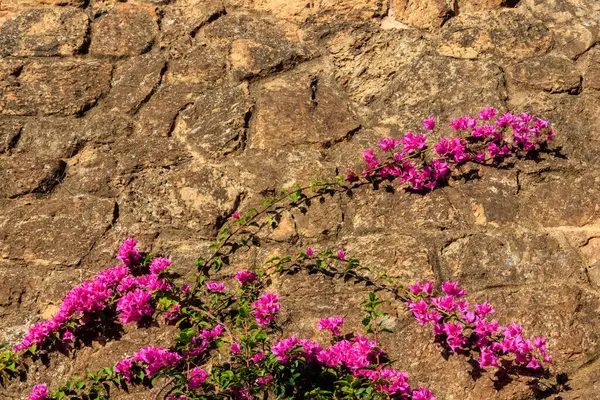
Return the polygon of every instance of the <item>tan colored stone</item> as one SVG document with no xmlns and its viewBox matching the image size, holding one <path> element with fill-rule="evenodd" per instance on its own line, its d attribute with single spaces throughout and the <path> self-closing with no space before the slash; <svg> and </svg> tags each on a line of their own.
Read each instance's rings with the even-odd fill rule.
<svg viewBox="0 0 600 400">
<path fill-rule="evenodd" d="M 545 22 L 553 25 L 558 24 L 572 25 L 577 22 L 581 23 L 586 26 L 591 27 L 595 26 L 600 16 L 600 4 L 595 0 L 521 0 L 521 5 L 533 14 L 537 18 Z"/>
<path fill-rule="evenodd" d="M 216 86 L 223 83 L 225 79 L 227 70 L 227 54 L 228 46 L 222 45 L 208 41 L 196 45 L 190 48 L 186 53 L 170 62 L 164 80 L 166 84 L 188 84 L 209 87 Z"/>
<path fill-rule="evenodd" d="M 243 14 L 236 16 L 223 16 L 203 30 L 201 37 L 210 47 L 224 47 L 228 49 L 228 56 L 229 66 L 234 79 L 239 81 L 253 78 L 257 76 L 266 76 L 276 71 L 280 72 L 291 69 L 300 63 L 313 57 L 316 53 L 315 49 L 304 42 L 302 31 L 289 22 L 282 22 L 265 17 L 260 17 L 250 14 Z"/>
<path fill-rule="evenodd" d="M 413 63 L 428 50 L 428 44 L 419 31 L 405 29 L 398 31 L 386 31 L 368 32 L 356 30 L 339 32 L 328 38 L 326 45 L 329 52 L 332 56 L 335 67 L 334 73 L 338 82 L 354 101 L 367 105 L 378 99 L 393 84 L 399 73 Z"/>
<path fill-rule="evenodd" d="M 425 55 L 396 72 L 397 76 L 385 89 L 371 105 L 378 111 L 374 116 L 383 125 L 399 126 L 403 130 L 422 129 L 414 115 L 435 115 L 438 120 L 448 121 L 451 115 L 463 115 L 490 105 L 501 108 L 506 94 L 503 82 L 505 76 L 495 63 L 484 61 L 474 62 L 466 60 L 449 59 L 445 57 Z M 447 126 L 441 126 L 442 133 Z"/>
<path fill-rule="evenodd" d="M 543 56 L 545 57 L 527 59 L 507 68 L 508 74 L 513 83 L 526 85 L 552 93 L 577 91 L 580 85 L 581 77 L 574 64 L 568 60 L 560 57 L 552 56 Z"/>
<path fill-rule="evenodd" d="M 584 70 L 583 75 L 583 87 L 598 90 L 600 90 L 600 49 L 593 48 L 581 58 L 581 62 L 583 66 Z"/>
<path fill-rule="evenodd" d="M 19 259 L 44 264 L 75 265 L 88 253 L 92 245 L 106 230 L 113 218 L 114 202 L 110 200 L 93 198 L 84 196 L 64 199 L 44 200 L 2 200 L 2 206 L 4 210 L 10 210 L 10 213 L 0 216 L 0 224 L 3 228 L 0 234 L 0 255 L 4 258 Z"/>
<path fill-rule="evenodd" d="M 574 60 L 589 49 L 595 43 L 596 35 L 589 29 L 582 25 L 571 23 L 565 25 L 554 27 L 552 30 L 555 40 L 555 48 L 557 51 Z"/>
<path fill-rule="evenodd" d="M 386 10 L 387 6 L 386 2 L 375 0 L 322 0 L 318 1 L 310 0 L 230 0 L 235 4 L 242 7 L 254 9 L 258 11 L 268 12 L 280 18 L 292 20 L 300 23 L 309 20 L 316 20 L 320 22 L 333 22 L 336 20 L 367 20 L 384 14 Z"/>
<path fill-rule="evenodd" d="M 156 90 L 158 90 L 164 73 L 166 69 L 166 65 L 165 61 L 161 55 L 154 53 L 150 53 L 135 57 L 124 62 L 117 67 L 114 73 L 112 87 L 107 97 L 104 106 L 110 109 L 127 113 L 134 113 L 141 107 L 143 103 L 148 101 Z"/>
<path fill-rule="evenodd" d="M 475 11 L 490 10 L 500 8 L 504 6 L 513 6 L 520 0 L 458 0 L 458 8 L 460 11 L 460 13 L 466 13 Z"/>
<path fill-rule="evenodd" d="M 343 96 L 336 88 L 324 79 L 314 76 L 296 74 L 275 79 L 263 85 L 257 99 L 256 121 L 249 139 L 249 147 L 253 149 L 265 149 L 278 147 L 317 144 L 327 146 L 350 136 L 360 127 Z"/>
<path fill-rule="evenodd" d="M 33 10 L 41 6 L 50 5 L 81 7 L 89 2 L 89 0 L 11 0 L 9 1 L 3 1 L 0 5 L 0 29 L 5 22 L 22 14 L 30 10 Z"/>
<path fill-rule="evenodd" d="M 84 124 L 77 122 L 69 118 L 37 118 L 26 122 L 22 129 L 18 146 L 13 150 L 13 154 L 18 156 L 22 155 L 29 155 L 38 153 L 40 148 L 44 148 L 43 158 L 49 160 L 54 159 L 56 160 L 70 158 L 75 154 L 85 141 L 89 140 L 79 128 Z"/>
<path fill-rule="evenodd" d="M 32 193 L 43 194 L 51 192 L 53 188 L 59 184 L 65 172 L 66 164 L 61 160 L 49 158 L 32 154 L 28 154 L 17 157 L 0 157 L 0 198 L 9 198 L 16 197 Z"/>
<path fill-rule="evenodd" d="M 170 54 L 176 57 L 180 56 L 190 49 L 193 45 L 193 36 L 196 36 L 201 28 L 205 26 L 211 21 L 213 21 L 226 14 L 223 0 L 178 0 L 164 8 L 164 14 L 161 21 L 160 39 L 160 47 L 168 50 Z"/>
<path fill-rule="evenodd" d="M 155 232 L 162 230 L 161 226 L 169 225 L 170 229 L 187 230 L 192 230 L 203 236 L 216 234 L 216 226 L 233 212 L 240 195 L 240 189 L 235 181 L 217 169 L 206 166 L 196 165 L 186 169 L 179 169 L 175 171 L 167 169 L 157 169 L 147 173 L 128 186 L 120 197 L 125 201 L 120 210 L 120 223 L 137 230 L 148 230 Z M 148 206 L 152 208 L 152 212 L 147 212 Z"/>
<path fill-rule="evenodd" d="M 111 10 L 107 14 L 100 17 L 92 23 L 92 38 L 90 48 L 90 54 L 97 56 L 121 57 L 141 54 L 149 50 L 153 43 L 158 30 L 157 23 L 157 17 L 153 8 L 149 6 L 143 6 L 132 3 L 119 3 Z"/>
<path fill-rule="evenodd" d="M 160 169 L 169 169 L 186 159 L 178 142 L 168 138 L 140 136 L 129 133 L 127 127 L 122 126 L 116 121 L 106 120 L 93 121 L 84 131 L 92 130 L 102 122 L 110 126 L 113 133 L 111 142 L 107 143 L 102 139 L 103 133 L 84 147 L 74 156 L 67 160 L 68 164 L 67 174 L 58 190 L 62 189 L 61 193 L 79 195 L 83 194 L 96 196 L 102 198 L 114 198 L 124 191 L 139 171 L 156 166 Z"/>
<path fill-rule="evenodd" d="M 105 113 L 103 120 L 93 116 L 77 120 L 66 118 L 38 118 L 14 122 L 19 123 L 18 140 L 14 139 L 10 151 L 10 157 L 0 157 L 0 197 L 16 197 L 31 193 L 46 195 L 59 190 L 69 194 L 82 193 L 76 189 L 83 185 L 69 183 L 63 188 L 61 184 L 70 172 L 71 159 L 90 142 L 103 141 L 117 132 L 123 135 L 127 134 L 127 127 L 112 113 Z"/>
<path fill-rule="evenodd" d="M 525 207 L 520 210 L 518 217 L 522 221 L 535 226 L 555 227 L 559 230 L 561 226 L 580 227 L 590 224 L 597 224 L 600 219 L 600 179 L 592 174 L 581 175 L 570 179 L 559 179 L 560 174 L 549 172 L 545 178 L 545 182 L 540 183 L 525 192 L 523 200 L 523 204 L 535 204 L 535 207 Z M 577 196 L 570 195 L 577 192 Z"/>
<path fill-rule="evenodd" d="M 269 236 L 270 239 L 280 242 L 291 241 L 295 240 L 298 236 L 296 230 L 296 226 L 293 215 L 289 212 L 284 212 L 280 217 L 275 228 Z"/>
<path fill-rule="evenodd" d="M 251 7 L 258 10 L 270 12 L 278 17 L 296 20 L 302 22 L 315 12 L 313 4 L 310 0 L 261 0 L 256 1 L 238 0 L 238 3 L 242 4 L 247 7 Z"/>
<path fill-rule="evenodd" d="M 367 20 L 369 19 L 379 17 L 387 11 L 387 5 L 385 1 L 377 0 L 323 0 L 318 3 L 318 11 L 324 15 L 324 19 L 333 17 L 337 14 L 345 15 L 349 19 Z"/>
<path fill-rule="evenodd" d="M 82 7 L 89 1 L 87 0 L 30 0 L 32 4 L 39 4 L 39 3 L 43 4 L 59 6 L 67 6 Z M 23 1 L 27 3 L 28 0 Z"/>
<path fill-rule="evenodd" d="M 474 59 L 484 57 L 516 58 L 537 56 L 542 55 L 549 51 L 553 43 L 553 36 L 546 26 L 540 22 L 528 17 L 519 11 L 510 9 L 496 11 L 475 13 L 461 15 L 453 19 L 443 28 L 438 53 L 447 57 Z"/>
<path fill-rule="evenodd" d="M 587 240 L 585 245 L 581 247 L 581 251 L 584 255 L 587 260 L 588 266 L 596 266 L 600 268 L 600 238 L 592 237 Z M 597 234 L 600 234 L 600 226 L 598 226 Z M 595 283 L 600 283 L 599 281 Z"/>
<path fill-rule="evenodd" d="M 86 14 L 80 10 L 69 9 L 36 8 L 23 12 L 3 24 L 0 31 L 0 54 L 7 56 L 52 56 L 61 55 L 66 56 L 76 54 L 85 43 L 87 27 L 89 22 Z"/>
<path fill-rule="evenodd" d="M 18 142 L 23 124 L 23 122 L 11 119 L 0 119 L 0 155 L 8 152 L 15 147 Z"/>
<path fill-rule="evenodd" d="M 455 1 L 449 0 L 395 0 L 394 13 L 396 20 L 403 23 L 421 28 L 429 28 L 442 26 L 441 25 L 456 13 Z"/>
<path fill-rule="evenodd" d="M 184 143 L 190 151 L 197 155 L 202 156 L 206 154 L 213 156 L 217 156 L 229 154 L 237 150 L 242 150 L 245 145 L 247 125 L 252 114 L 252 104 L 248 96 L 247 89 L 242 86 L 231 88 L 220 88 L 202 93 L 191 106 L 181 113 L 173 128 L 173 135 Z"/>
<path fill-rule="evenodd" d="M 95 103 L 102 94 L 108 89 L 112 67 L 109 63 L 97 61 L 71 60 L 48 60 L 41 60 L 0 62 L 0 76 L 3 68 L 7 68 L 7 78 L 0 85 L 7 85 L 0 93 L 0 114 L 7 115 L 71 115 L 79 113 Z"/>
<path fill-rule="evenodd" d="M 172 132 L 177 115 L 186 108 L 192 105 L 202 88 L 201 86 L 184 84 L 166 84 L 160 88 L 140 110 L 136 117 L 136 131 L 145 136 L 170 136 Z"/>
<path fill-rule="evenodd" d="M 235 74 L 239 75 L 241 77 L 258 75 L 261 71 L 261 63 L 258 59 L 272 58 L 274 52 L 272 48 L 252 41 L 247 39 L 239 39 L 232 42 L 230 57 L 230 65 Z"/>
<path fill-rule="evenodd" d="M 586 280 L 585 272 L 578 260 L 578 256 L 572 249 L 564 248 L 553 238 L 530 233 L 526 231 L 514 231 L 511 227 L 509 232 L 501 230 L 497 231 L 493 234 L 470 234 L 465 237 L 450 241 L 442 250 L 443 273 L 447 276 L 452 276 L 474 290 L 481 290 L 487 287 L 499 287 L 507 285 L 533 285 L 551 281 L 563 281 L 564 283 L 581 284 Z"/>
<path fill-rule="evenodd" d="M 335 165 L 327 159 L 321 145 L 312 145 L 277 147 L 262 149 L 251 148 L 249 142 L 243 151 L 237 152 L 227 159 L 232 161 L 227 164 L 228 175 L 239 177 L 243 180 L 245 186 L 253 188 L 246 197 L 246 202 L 250 204 L 260 204 L 262 197 L 259 193 L 266 193 L 283 188 L 290 188 L 297 183 L 308 183 L 315 176 L 328 176 L 335 173 Z M 306 221 L 312 221 L 313 216 L 318 222 L 309 227 L 299 227 L 299 232 L 302 231 L 312 237 L 317 237 L 322 234 L 327 236 L 327 229 L 332 233 L 331 227 L 324 227 L 328 223 L 319 220 L 318 214 L 326 214 L 326 211 L 320 210 Z M 334 207 L 332 214 L 339 215 L 339 207 Z M 256 121 L 253 115 L 250 132 Z M 347 142 L 342 142 L 335 145 L 340 146 Z M 295 214 L 295 218 L 302 218 Z"/>
<path fill-rule="evenodd" d="M 388 276 L 398 278 L 405 282 L 413 281 L 421 279 L 426 280 L 434 280 L 435 276 L 429 258 L 427 249 L 418 238 L 410 234 L 392 233 L 373 233 L 375 234 L 347 237 L 341 237 L 344 243 L 343 247 L 348 254 L 359 259 L 366 265 L 374 266 L 377 273 L 385 272 Z"/>
</svg>

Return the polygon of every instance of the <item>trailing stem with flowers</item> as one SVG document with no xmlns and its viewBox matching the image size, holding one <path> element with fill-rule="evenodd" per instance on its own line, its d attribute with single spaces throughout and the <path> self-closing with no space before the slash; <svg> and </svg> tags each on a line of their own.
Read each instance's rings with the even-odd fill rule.
<svg viewBox="0 0 600 400">
<path fill-rule="evenodd" d="M 258 245 L 257 237 L 262 230 L 275 227 L 282 210 L 308 207 L 312 201 L 385 181 L 407 184 L 411 191 L 425 192 L 444 186 L 463 164 L 474 163 L 491 167 L 505 166 L 520 158 L 535 157 L 546 150 L 554 134 L 547 121 L 527 114 L 515 116 L 486 107 L 477 118 L 465 116 L 452 120 L 450 126 L 456 135 L 429 141 L 425 133 L 407 133 L 401 139 L 385 138 L 378 143 L 380 154 L 371 149 L 362 152 L 366 167 L 359 173 L 350 170 L 332 181 L 315 181 L 304 187 L 297 185 L 264 202 L 261 208 L 234 212 L 229 222 L 221 229 L 208 257 L 199 259 L 191 281 L 183 281 L 171 272 L 171 263 L 167 258 L 141 254 L 134 239 L 126 240 L 117 253 L 118 265 L 75 287 L 66 295 L 57 313 L 49 320 L 36 323 L 20 342 L 0 354 L 0 382 L 5 384 L 13 379 L 25 379 L 31 362 L 55 352 L 74 352 L 102 334 L 117 339 L 123 325 L 149 322 L 176 326 L 178 333 L 168 348 L 146 346 L 115 364 L 58 386 L 37 385 L 29 395 L 30 400 L 57 399 L 108 399 L 114 390 L 163 385 L 160 395 L 171 400 L 281 398 L 348 399 L 436 399 L 431 391 L 411 381 L 406 373 L 396 369 L 378 342 L 382 334 L 392 334 L 383 325 L 384 314 L 377 292 L 386 291 L 405 304 L 420 325 L 432 326 L 432 335 L 446 351 L 466 355 L 481 369 L 495 368 L 503 374 L 548 375 L 547 366 L 551 361 L 546 338 L 524 336 L 521 326 L 515 323 L 502 325 L 492 317 L 495 311 L 490 303 L 470 304 L 458 282 L 444 282 L 439 287 L 433 282 L 406 283 L 389 276 L 384 271 L 364 267 L 358 259 L 349 257 L 343 250 L 317 252 L 311 248 L 286 257 L 274 257 L 251 271 L 237 271 L 233 282 L 221 282 L 211 279 L 212 273 L 228 265 L 229 259 L 236 251 Z M 343 316 L 323 316 L 315 328 L 330 333 L 328 340 L 317 341 L 283 335 L 277 322 L 280 309 L 279 297 L 265 286 L 265 276 L 273 268 L 280 273 L 293 273 L 301 268 L 335 277 L 343 277 L 373 285 L 375 290 L 363 304 L 363 330 L 354 332 L 345 329 Z M 435 131 L 435 121 L 431 117 L 422 122 L 427 132 Z"/>
</svg>

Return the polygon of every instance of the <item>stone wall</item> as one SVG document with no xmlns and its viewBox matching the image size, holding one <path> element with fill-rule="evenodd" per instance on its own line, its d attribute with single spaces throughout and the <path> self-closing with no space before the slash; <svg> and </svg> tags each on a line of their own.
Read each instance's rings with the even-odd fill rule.
<svg viewBox="0 0 600 400">
<path fill-rule="evenodd" d="M 433 114 L 442 119 L 490 105 L 515 112 L 531 111 L 554 122 L 561 156 L 517 163 L 513 169 L 480 170 L 477 179 L 452 182 L 451 186 L 424 196 L 393 190 L 364 190 L 312 206 L 307 214 L 288 212 L 277 229 L 265 234 L 260 247 L 233 260 L 237 267 L 260 262 L 268 256 L 306 247 L 341 248 L 406 279 L 459 279 L 476 299 L 493 301 L 501 321 L 520 320 L 530 335 L 550 335 L 555 372 L 568 372 L 571 390 L 564 399 L 600 399 L 600 46 L 600 4 L 595 0 L 131 0 L 0 0 L 0 341 L 15 342 L 34 321 L 51 316 L 68 289 L 114 263 L 114 250 L 124 237 L 137 236 L 144 250 L 170 255 L 179 271 L 189 273 L 220 225 L 236 209 L 251 207 L 278 187 L 330 176 L 359 162 L 360 151 L 384 136 L 416 129 L 422 117 Z M 440 399 L 515 399 L 527 392 L 526 379 L 518 379 L 496 392 L 492 373 L 474 380 L 464 357 L 444 358 L 427 329 L 419 327 L 401 304 L 391 306 L 393 334 L 382 343 L 416 384 L 427 384 Z M 272 278 L 272 285 L 282 296 L 288 330 L 311 337 L 317 317 L 347 313 L 350 325 L 359 326 L 358 306 L 369 289 L 311 274 Z M 49 367 L 36 365 L 27 382 L 14 384 L 0 399 L 21 398 L 36 380 L 56 385 L 68 376 L 108 365 L 148 343 L 168 343 L 169 332 L 129 327 L 122 341 L 97 342 L 73 358 L 53 357 Z M 135 393 L 114 398 L 155 398 Z"/>
</svg>

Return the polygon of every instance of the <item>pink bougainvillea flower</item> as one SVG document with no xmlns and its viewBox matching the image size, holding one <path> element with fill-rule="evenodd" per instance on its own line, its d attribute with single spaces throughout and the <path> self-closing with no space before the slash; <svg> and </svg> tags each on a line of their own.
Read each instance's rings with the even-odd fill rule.
<svg viewBox="0 0 600 400">
<path fill-rule="evenodd" d="M 145 366 L 145 371 L 150 377 L 164 367 L 169 368 L 177 364 L 182 358 L 178 353 L 169 351 L 163 348 L 159 348 L 154 346 L 147 346 L 134 354 L 133 359 L 144 364 Z"/>
<path fill-rule="evenodd" d="M 172 262 L 166 258 L 162 257 L 158 257 L 160 258 L 154 258 L 150 263 L 150 270 L 151 274 L 156 275 L 164 271 L 172 265 Z"/>
<path fill-rule="evenodd" d="M 481 119 L 485 121 L 487 121 L 493 118 L 494 118 L 497 113 L 497 110 L 492 107 L 488 107 L 486 108 L 485 108 L 478 114 Z"/>
<path fill-rule="evenodd" d="M 412 391 L 412 400 L 436 400 L 436 397 L 434 397 L 432 392 L 428 389 L 422 387 L 417 390 Z"/>
<path fill-rule="evenodd" d="M 196 367 L 189 371 L 188 378 L 188 386 L 191 390 L 196 389 L 205 382 L 209 375 L 206 371 L 200 368 Z"/>
<path fill-rule="evenodd" d="M 256 386 L 265 386 L 272 382 L 274 378 L 273 377 L 272 375 L 266 375 L 266 376 L 258 378 L 257 379 L 255 383 Z"/>
<path fill-rule="evenodd" d="M 119 375 L 123 376 L 127 381 L 131 381 L 133 378 L 133 374 L 132 370 L 134 365 L 134 362 L 132 358 L 124 358 L 117 363 L 114 368 L 115 372 Z"/>
<path fill-rule="evenodd" d="M 421 133 L 415 134 L 409 132 L 400 140 L 404 146 L 404 152 L 409 154 L 415 152 L 415 150 L 424 150 L 427 146 L 426 139 L 427 141 L 427 136 Z"/>
<path fill-rule="evenodd" d="M 396 138 L 392 137 L 386 137 L 379 142 L 378 145 L 384 152 L 388 151 L 393 150 L 401 144 Z"/>
<path fill-rule="evenodd" d="M 433 116 L 430 116 L 424 120 L 422 124 L 423 128 L 429 131 L 433 130 L 435 127 L 435 120 Z"/>
<path fill-rule="evenodd" d="M 48 389 L 46 385 L 44 384 L 37 384 L 39 385 L 35 385 L 30 395 L 29 394 L 28 400 L 43 400 L 47 399 L 48 393 Z"/>
<path fill-rule="evenodd" d="M 134 238 L 127 238 L 123 243 L 119 249 L 117 257 L 123 264 L 126 267 L 130 267 L 137 264 L 141 260 L 142 256 L 136 248 L 137 242 Z"/>
<path fill-rule="evenodd" d="M 232 343 L 230 347 L 232 354 L 236 355 L 241 353 L 241 347 L 239 343 Z"/>
<path fill-rule="evenodd" d="M 135 289 L 135 290 L 124 295 L 117 303 L 116 310 L 120 312 L 119 320 L 125 324 L 133 322 L 137 322 L 141 320 L 144 315 L 149 316 L 153 314 L 155 308 L 151 305 L 152 293 L 149 291 L 141 289 Z"/>
<path fill-rule="evenodd" d="M 212 281 L 206 282 L 206 286 L 207 290 L 213 292 L 217 293 L 221 293 L 225 291 L 226 289 L 225 284 L 220 282 Z"/>
<path fill-rule="evenodd" d="M 235 275 L 235 279 L 239 282 L 240 285 L 245 285 L 243 284 L 254 282 L 258 277 L 254 272 L 248 271 L 237 271 Z"/>
<path fill-rule="evenodd" d="M 340 329 L 343 325 L 344 321 L 344 316 L 331 316 L 333 317 L 323 318 L 318 321 L 317 326 L 321 330 L 326 330 L 330 331 L 333 335 L 337 336 L 342 334 Z"/>
<path fill-rule="evenodd" d="M 260 351 L 262 352 L 259 352 L 250 358 L 250 361 L 254 362 L 252 363 L 257 363 L 261 361 L 265 358 L 264 352 Z"/>
<path fill-rule="evenodd" d="M 278 295 L 271 293 L 267 292 L 261 296 L 258 300 L 253 303 L 253 309 L 252 313 L 260 326 L 265 326 L 275 321 L 276 314 L 280 309 L 279 299 Z"/>
</svg>

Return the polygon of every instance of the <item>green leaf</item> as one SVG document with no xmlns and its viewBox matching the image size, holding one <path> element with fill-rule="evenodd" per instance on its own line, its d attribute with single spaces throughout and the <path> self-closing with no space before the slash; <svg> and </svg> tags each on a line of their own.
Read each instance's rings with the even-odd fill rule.
<svg viewBox="0 0 600 400">
<path fill-rule="evenodd" d="M 212 263 L 214 267 L 216 272 L 220 271 L 223 265 L 223 264 L 220 258 L 215 258 Z"/>
</svg>

